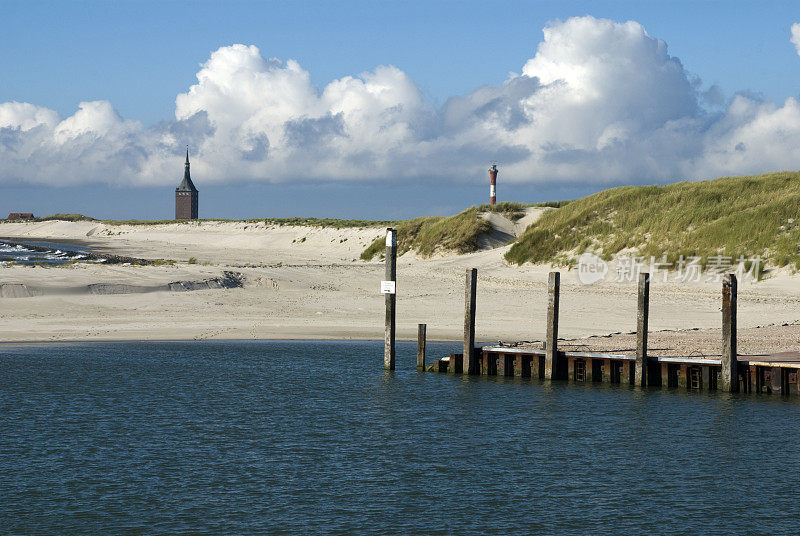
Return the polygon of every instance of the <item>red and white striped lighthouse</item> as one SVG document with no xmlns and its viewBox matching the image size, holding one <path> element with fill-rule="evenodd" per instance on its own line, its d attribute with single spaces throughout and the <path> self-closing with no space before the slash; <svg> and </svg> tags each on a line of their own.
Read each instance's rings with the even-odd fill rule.
<svg viewBox="0 0 800 536">
<path fill-rule="evenodd" d="M 496 205 L 496 180 L 498 172 L 497 165 L 492 163 L 492 167 L 489 169 L 490 183 L 490 205 Z"/>
</svg>

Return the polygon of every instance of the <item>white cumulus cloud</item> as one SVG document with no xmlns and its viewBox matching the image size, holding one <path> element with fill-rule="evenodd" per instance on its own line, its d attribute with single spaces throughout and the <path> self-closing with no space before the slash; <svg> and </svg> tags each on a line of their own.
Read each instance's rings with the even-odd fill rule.
<svg viewBox="0 0 800 536">
<path fill-rule="evenodd" d="M 0 128 L 15 128 L 24 131 L 28 131 L 38 126 L 43 125 L 51 128 L 59 122 L 59 115 L 54 111 L 28 103 L 12 102 L 0 103 Z"/>
<path fill-rule="evenodd" d="M 202 155 L 222 168 L 235 169 L 240 177 L 271 180 L 295 178 L 321 179 L 383 177 L 397 173 L 395 151 L 405 151 L 419 141 L 419 136 L 435 118 L 437 112 L 425 102 L 417 86 L 403 71 L 391 66 L 380 66 L 373 71 L 332 81 L 321 92 L 312 84 L 310 74 L 295 61 L 265 60 L 256 46 L 233 45 L 216 50 L 197 75 L 198 82 L 176 98 L 176 121 L 186 121 L 200 113 L 207 119 L 210 130 L 199 148 Z"/>
<path fill-rule="evenodd" d="M 800 54 L 800 23 L 793 23 L 790 30 L 791 32 L 790 41 L 795 47 L 799 56 Z"/>
<path fill-rule="evenodd" d="M 588 16 L 549 23 L 534 55 L 500 85 L 481 86 L 468 94 L 450 98 L 440 108 L 432 105 L 405 71 L 390 65 L 334 80 L 319 89 L 299 62 L 265 57 L 257 47 L 238 44 L 216 49 L 197 72 L 197 82 L 175 98 L 175 118 L 146 129 L 138 121 L 124 120 L 107 101 L 83 102 L 69 118 L 30 103 L 0 103 L 0 181 L 16 180 L 57 184 L 96 182 L 172 185 L 180 176 L 181 147 L 192 146 L 194 172 L 199 184 L 235 180 L 270 181 L 297 180 L 483 180 L 487 161 L 501 160 L 504 182 L 565 181 L 591 183 L 657 181 L 800 168 L 800 104 L 792 97 L 780 105 L 739 94 L 727 100 L 716 87 L 706 88 L 686 72 L 678 58 L 669 55 L 666 43 L 652 36 L 637 22 L 617 22 Z M 800 24 L 792 25 L 792 43 L 800 43 Z"/>
</svg>

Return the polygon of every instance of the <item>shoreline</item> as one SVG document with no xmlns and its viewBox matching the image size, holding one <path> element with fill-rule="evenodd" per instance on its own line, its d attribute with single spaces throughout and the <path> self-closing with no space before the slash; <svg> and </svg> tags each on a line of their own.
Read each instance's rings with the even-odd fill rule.
<svg viewBox="0 0 800 536">
<path fill-rule="evenodd" d="M 27 345 L 54 345 L 87 344 L 128 343 L 161 343 L 174 342 L 178 343 L 193 342 L 251 342 L 255 343 L 264 342 L 378 342 L 383 343 L 384 339 L 352 337 L 348 338 L 322 338 L 318 337 L 302 338 L 277 338 L 239 339 L 164 339 L 107 339 L 41 340 L 0 341 L 0 348 Z M 442 339 L 426 339 L 427 342 L 461 344 L 462 340 Z M 396 342 L 416 343 L 416 339 L 402 338 L 397 337 Z"/>
<path fill-rule="evenodd" d="M 4 340 L 0 342 L 0 348 L 24 345 L 97 344 L 117 343 L 216 342 L 381 342 L 385 339 L 367 336 L 310 335 L 306 337 L 288 337 L 284 336 L 248 338 L 101 338 Z M 673 330 L 648 330 L 652 346 L 647 355 L 667 357 L 674 354 L 686 357 L 690 354 L 698 358 L 718 355 L 715 341 L 721 348 L 721 340 L 717 341 L 719 328 L 694 328 Z M 635 353 L 635 332 L 615 332 L 606 334 L 597 334 L 574 338 L 558 338 L 560 351 L 583 351 L 631 355 Z M 788 324 L 768 324 L 739 330 L 739 356 L 763 355 L 769 350 L 761 341 L 769 331 L 773 342 L 780 333 L 795 341 L 794 346 L 784 344 L 785 349 L 800 350 L 800 322 Z M 521 350 L 537 349 L 542 350 L 542 341 L 525 340 L 502 343 L 499 347 Z M 453 338 L 425 338 L 428 343 L 462 344 L 464 340 Z M 418 342 L 416 337 L 398 337 L 395 341 L 406 343 Z M 495 343 L 478 340 L 475 347 L 498 347 Z M 695 345 L 690 353 L 685 351 L 686 345 Z M 682 350 L 670 355 L 670 348 Z"/>
</svg>

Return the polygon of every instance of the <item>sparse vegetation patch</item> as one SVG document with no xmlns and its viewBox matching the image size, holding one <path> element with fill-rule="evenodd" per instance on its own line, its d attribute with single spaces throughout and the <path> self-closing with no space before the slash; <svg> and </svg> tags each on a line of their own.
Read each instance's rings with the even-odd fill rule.
<svg viewBox="0 0 800 536">
<path fill-rule="evenodd" d="M 54 220 L 75 222 L 80 221 L 88 221 L 112 225 L 151 225 L 178 224 L 192 224 L 196 225 L 207 222 L 240 223 L 264 223 L 268 225 L 305 226 L 325 228 L 348 228 L 389 226 L 395 224 L 395 221 L 383 220 L 361 220 L 349 219 L 293 217 L 287 218 L 267 218 L 236 220 L 228 219 L 170 220 L 100 220 L 80 214 L 73 214 L 59 213 L 48 216 L 37 218 L 29 221 L 50 221 Z"/>
<path fill-rule="evenodd" d="M 430 256 L 438 251 L 452 251 L 462 254 L 473 252 L 479 248 L 479 239 L 481 235 L 492 232 L 493 228 L 489 222 L 479 216 L 478 208 L 472 207 L 454 216 L 448 217 L 422 217 L 396 223 L 398 242 L 398 255 L 402 254 L 412 250 L 424 257 Z M 380 235 L 361 255 L 361 259 L 367 261 L 371 260 L 385 251 L 385 237 Z"/>
</svg>

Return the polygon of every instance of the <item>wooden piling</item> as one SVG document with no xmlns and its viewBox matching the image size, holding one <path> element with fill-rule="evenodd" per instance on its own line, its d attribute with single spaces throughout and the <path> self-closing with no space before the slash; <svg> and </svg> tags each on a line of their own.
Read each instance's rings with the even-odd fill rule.
<svg viewBox="0 0 800 536">
<path fill-rule="evenodd" d="M 417 369 L 424 371 L 426 364 L 426 324 L 418 324 L 418 330 L 417 363 Z"/>
<path fill-rule="evenodd" d="M 559 301 L 560 293 L 560 272 L 550 272 L 548 282 L 548 307 L 544 372 L 545 378 L 549 380 L 560 379 L 562 375 L 559 364 L 557 344 L 558 334 Z"/>
<path fill-rule="evenodd" d="M 516 354 L 515 358 L 514 367 L 514 376 L 518 377 L 527 378 L 531 378 L 532 362 L 532 357 L 521 354 Z"/>
<path fill-rule="evenodd" d="M 648 362 L 647 353 L 649 310 L 649 297 L 650 273 L 639 274 L 638 285 L 637 324 L 637 345 L 634 378 L 630 378 L 632 383 L 637 383 L 642 387 L 648 387 Z"/>
<path fill-rule="evenodd" d="M 463 354 L 455 354 L 451 353 L 449 356 L 449 365 L 448 372 L 455 374 L 463 374 L 463 365 L 464 361 L 463 358 Z"/>
<path fill-rule="evenodd" d="M 386 370 L 394 370 L 396 353 L 395 347 L 396 309 L 396 288 L 395 291 L 385 294 L 385 343 L 384 366 Z M 385 281 L 396 283 L 396 263 L 397 245 L 396 230 L 388 227 L 386 237 L 385 264 Z"/>
<path fill-rule="evenodd" d="M 479 365 L 475 350 L 475 329 L 476 307 L 477 273 L 477 269 L 473 268 L 466 269 L 465 300 L 464 334 L 463 351 L 463 374 L 478 374 L 479 370 Z"/>
<path fill-rule="evenodd" d="M 737 345 L 737 279 L 735 274 L 728 274 L 723 277 L 722 296 L 722 340 L 723 346 L 722 351 L 720 380 L 718 384 L 718 389 L 725 392 L 738 392 L 739 387 L 738 376 Z"/>
</svg>

